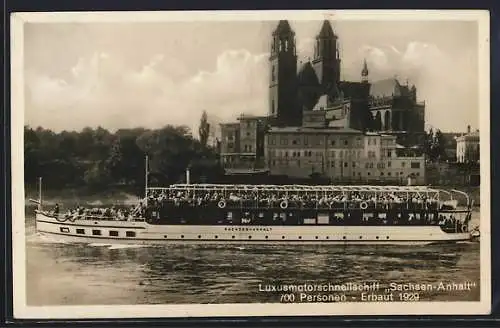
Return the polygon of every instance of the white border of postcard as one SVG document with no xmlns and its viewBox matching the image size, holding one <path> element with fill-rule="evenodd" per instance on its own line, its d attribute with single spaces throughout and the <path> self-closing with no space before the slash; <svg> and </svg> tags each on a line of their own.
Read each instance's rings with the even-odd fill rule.
<svg viewBox="0 0 500 328">
<path fill-rule="evenodd" d="M 11 15 L 11 97 L 12 105 L 11 116 L 12 190 L 13 298 L 14 317 L 18 319 L 78 319 L 111 318 L 183 317 L 241 316 L 265 316 L 346 315 L 404 315 L 427 314 L 488 314 L 491 308 L 490 217 L 490 158 L 489 149 L 490 93 L 489 76 L 490 68 L 489 15 L 489 11 L 469 10 L 421 11 L 417 10 L 397 11 L 226 11 L 182 12 L 129 12 L 15 13 Z M 472 302 L 353 303 L 243 304 L 214 304 L 206 305 L 192 304 L 170 305 L 90 306 L 26 306 L 26 277 L 24 191 L 24 156 L 23 151 L 24 97 L 23 50 L 24 44 L 23 25 L 28 22 L 66 23 L 71 22 L 146 22 L 157 21 L 271 20 L 276 21 L 281 19 L 298 20 L 321 20 L 326 19 L 349 20 L 469 20 L 478 22 L 479 80 L 480 109 L 481 197 L 480 224 L 481 234 L 480 253 L 481 257 L 480 274 L 480 302 Z"/>
</svg>

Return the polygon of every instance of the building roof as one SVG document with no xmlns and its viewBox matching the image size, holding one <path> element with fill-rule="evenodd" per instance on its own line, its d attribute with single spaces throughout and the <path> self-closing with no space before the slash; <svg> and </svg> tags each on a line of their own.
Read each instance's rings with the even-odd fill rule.
<svg viewBox="0 0 500 328">
<path fill-rule="evenodd" d="M 236 119 L 239 120 L 252 120 L 267 119 L 268 117 L 269 116 L 260 115 L 246 114 L 242 114 Z"/>
<path fill-rule="evenodd" d="M 316 133 L 331 134 L 335 133 L 342 134 L 362 134 L 362 131 L 357 130 L 349 128 L 323 128 L 301 127 L 273 127 L 267 132 L 272 133 Z"/>
<path fill-rule="evenodd" d="M 336 37 L 336 36 L 330 23 L 328 20 L 324 20 L 320 31 L 317 37 L 320 38 L 331 38 Z"/>
<path fill-rule="evenodd" d="M 276 28 L 273 33 L 273 35 L 283 35 L 294 34 L 293 30 L 292 30 L 290 25 L 288 21 L 286 20 L 280 20 Z"/>
<path fill-rule="evenodd" d="M 388 79 L 380 80 L 372 83 L 370 89 L 370 96 L 375 97 L 379 97 L 400 96 L 402 93 L 402 89 L 403 87 L 396 78 L 389 78 Z"/>
<path fill-rule="evenodd" d="M 363 99 L 369 96 L 369 88 L 370 84 L 361 82 L 345 81 L 341 81 L 339 86 L 345 98 L 358 99 Z"/>
</svg>

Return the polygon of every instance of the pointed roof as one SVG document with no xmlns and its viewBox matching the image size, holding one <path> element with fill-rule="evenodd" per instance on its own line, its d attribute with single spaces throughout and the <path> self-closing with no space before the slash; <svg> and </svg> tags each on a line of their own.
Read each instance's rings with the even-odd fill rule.
<svg viewBox="0 0 500 328">
<path fill-rule="evenodd" d="M 370 89 L 370 95 L 373 97 L 377 97 L 400 96 L 402 93 L 402 86 L 396 78 L 387 78 L 389 79 L 380 80 L 372 83 Z"/>
<path fill-rule="evenodd" d="M 309 61 L 304 64 L 303 64 L 298 73 L 298 80 L 300 85 L 314 86 L 318 86 L 319 85 L 319 81 L 315 71 L 310 61 Z"/>
<path fill-rule="evenodd" d="M 280 20 L 276 28 L 273 32 L 273 35 L 281 35 L 292 34 L 294 33 L 288 21 L 286 20 Z"/>
<path fill-rule="evenodd" d="M 362 72 L 362 76 L 368 76 L 369 73 L 367 65 L 366 59 L 364 59 Z"/>
<path fill-rule="evenodd" d="M 330 23 L 328 20 L 324 20 L 320 31 L 317 37 L 320 38 L 331 38 L 336 37 L 336 36 Z"/>
</svg>

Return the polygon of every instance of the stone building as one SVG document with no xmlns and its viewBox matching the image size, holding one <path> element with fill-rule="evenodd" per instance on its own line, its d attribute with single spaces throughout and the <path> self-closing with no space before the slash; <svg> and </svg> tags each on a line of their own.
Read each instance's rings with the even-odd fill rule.
<svg viewBox="0 0 500 328">
<path fill-rule="evenodd" d="M 316 174 L 334 179 L 342 179 L 354 177 L 361 169 L 358 164 L 362 155 L 363 143 L 363 134 L 357 130 L 343 128 L 339 129 L 326 128 L 318 129 L 303 127 L 273 127 L 266 133 L 265 144 L 266 163 L 271 174 L 284 175 L 295 177 L 309 177 Z"/>
<path fill-rule="evenodd" d="M 456 138 L 457 151 L 456 151 L 458 163 L 478 163 L 480 158 L 480 143 L 479 130 L 472 132 L 469 125 L 467 133 Z"/>
<path fill-rule="evenodd" d="M 264 152 L 264 137 L 267 124 L 267 117 L 248 115 L 241 115 L 236 123 L 225 123 L 221 124 L 221 146 L 220 155 L 221 161 L 224 167 L 230 169 L 256 169 L 263 168 Z"/>
<path fill-rule="evenodd" d="M 295 34 L 288 21 L 281 20 L 272 34 L 270 50 L 268 112 L 266 117 L 239 118 L 238 123 L 221 124 L 221 158 L 226 169 L 266 167 L 271 174 L 305 177 L 315 173 L 337 181 L 400 180 L 410 175 L 417 181 L 422 182 L 424 178 L 424 164 L 413 164 L 423 160 L 423 156 L 408 156 L 403 152 L 419 142 L 425 135 L 424 126 L 425 104 L 417 102 L 417 89 L 413 86 L 403 85 L 395 78 L 370 83 L 369 70 L 366 60 L 361 64 L 360 81 L 341 81 L 341 62 L 338 39 L 329 21 L 324 20 L 315 41 L 313 58 L 298 65 Z M 379 138 L 381 143 L 367 144 L 367 138 Z M 391 151 L 391 164 L 387 164 L 386 151 Z M 368 137 L 369 132 L 384 132 L 372 136 Z M 391 144 L 386 144 L 386 140 L 391 140 Z"/>
<path fill-rule="evenodd" d="M 425 102 L 421 102 L 417 101 L 417 91 L 415 86 L 403 85 L 395 78 L 384 79 L 371 84 L 370 91 L 369 109 L 372 117 L 371 130 L 376 131 L 382 131 L 397 136 L 399 143 L 409 146 L 422 143 L 425 137 Z"/>
<path fill-rule="evenodd" d="M 406 184 L 410 178 L 412 183 L 421 184 L 425 183 L 425 157 L 418 150 L 405 147 L 396 143 L 396 136 L 377 133 L 362 133 L 361 131 L 347 128 L 325 128 L 289 127 L 273 127 L 267 132 L 265 140 L 265 149 L 266 161 L 270 174 L 277 175 L 287 175 L 293 177 L 310 177 L 317 175 L 328 178 L 333 182 L 346 183 L 365 183 L 374 182 Z"/>
<path fill-rule="evenodd" d="M 271 124 L 278 126 L 300 126 L 316 122 L 316 126 L 349 128 L 365 131 L 379 131 L 390 132 L 398 137 L 398 143 L 417 143 L 419 138 L 407 138 L 424 133 L 425 103 L 417 101 L 417 91 L 415 86 L 403 85 L 395 78 L 387 79 L 370 83 L 368 65 L 364 60 L 359 81 L 341 81 L 341 62 L 338 37 L 333 30 L 329 21 L 325 20 L 315 39 L 314 58 L 297 65 L 297 60 L 295 34 L 287 20 L 281 20 L 272 34 L 270 57 L 270 84 L 268 116 L 272 118 Z M 348 110 L 339 115 L 329 114 L 345 104 L 349 105 Z"/>
</svg>

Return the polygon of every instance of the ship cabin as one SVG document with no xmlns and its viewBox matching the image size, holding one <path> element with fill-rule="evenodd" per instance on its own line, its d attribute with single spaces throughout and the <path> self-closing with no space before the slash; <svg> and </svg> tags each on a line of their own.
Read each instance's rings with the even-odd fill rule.
<svg viewBox="0 0 500 328">
<path fill-rule="evenodd" d="M 166 188 L 148 188 L 145 203 L 144 216 L 149 224 L 228 225 L 301 225 L 306 224 L 339 225 L 445 225 L 456 230 L 456 223 L 470 220 L 470 202 L 466 194 L 466 206 L 459 208 L 458 203 L 451 192 L 420 186 L 318 186 L 296 185 L 231 185 L 209 184 L 176 184 Z M 442 199 L 442 194 L 447 194 L 448 199 Z"/>
</svg>

